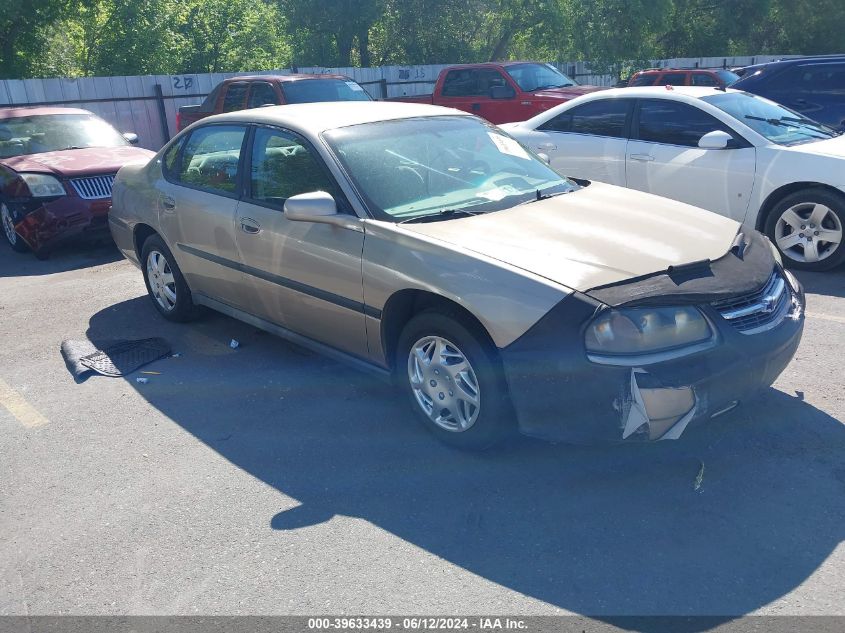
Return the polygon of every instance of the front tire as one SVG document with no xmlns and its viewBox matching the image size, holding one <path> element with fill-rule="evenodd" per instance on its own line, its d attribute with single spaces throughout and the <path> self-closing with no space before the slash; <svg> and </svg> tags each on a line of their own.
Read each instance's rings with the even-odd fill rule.
<svg viewBox="0 0 845 633">
<path fill-rule="evenodd" d="M 845 261 L 845 247 L 843 238 L 845 223 L 845 197 L 822 188 L 808 188 L 786 196 L 773 208 L 766 221 L 765 232 L 781 253 L 785 266 L 796 269 L 814 271 L 830 270 Z"/>
<path fill-rule="evenodd" d="M 20 253 L 25 253 L 31 249 L 16 232 L 14 226 L 17 219 L 9 208 L 6 203 L 0 203 L 0 223 L 2 223 L 3 234 L 7 242 L 13 250 Z"/>
<path fill-rule="evenodd" d="M 460 448 L 480 450 L 501 442 L 512 433 L 514 427 L 512 409 L 499 363 L 492 345 L 474 332 L 474 328 L 455 315 L 449 315 L 435 311 L 426 311 L 412 318 L 402 331 L 398 342 L 395 363 L 396 376 L 407 395 L 416 416 L 423 425 L 443 442 Z"/>
<path fill-rule="evenodd" d="M 155 307 L 162 316 L 169 320 L 177 322 L 185 322 L 195 319 L 199 313 L 198 307 L 193 304 L 191 292 L 170 250 L 161 238 L 157 234 L 146 239 L 142 248 L 141 260 L 144 279 L 149 295 Z"/>
</svg>

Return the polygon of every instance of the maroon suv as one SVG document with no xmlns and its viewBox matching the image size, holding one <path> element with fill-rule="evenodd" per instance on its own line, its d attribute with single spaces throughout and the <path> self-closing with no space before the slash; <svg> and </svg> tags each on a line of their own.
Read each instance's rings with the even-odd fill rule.
<svg viewBox="0 0 845 633">
<path fill-rule="evenodd" d="M 132 146 L 137 140 L 137 136 L 129 133 L 122 135 L 106 122 L 88 111 L 70 108 L 41 107 L 37 108 L 0 108 L 0 217 L 5 238 L 13 249 L 20 252 L 31 250 L 39 257 L 46 257 L 57 242 L 68 238 L 96 234 L 108 235 L 107 215 L 111 204 L 111 190 L 114 177 L 119 168 L 129 163 L 146 162 L 153 156 L 153 152 Z"/>
</svg>

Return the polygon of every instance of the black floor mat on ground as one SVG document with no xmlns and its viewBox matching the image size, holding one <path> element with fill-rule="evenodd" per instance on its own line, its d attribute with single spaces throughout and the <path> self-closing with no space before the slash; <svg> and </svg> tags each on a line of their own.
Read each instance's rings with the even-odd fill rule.
<svg viewBox="0 0 845 633">
<path fill-rule="evenodd" d="M 93 373 L 114 377 L 124 376 L 149 363 L 170 354 L 171 348 L 167 341 L 161 338 L 150 338 L 137 340 L 118 340 L 94 342 L 90 341 L 66 340 L 61 343 L 61 351 L 67 366 L 78 383 Z"/>
</svg>

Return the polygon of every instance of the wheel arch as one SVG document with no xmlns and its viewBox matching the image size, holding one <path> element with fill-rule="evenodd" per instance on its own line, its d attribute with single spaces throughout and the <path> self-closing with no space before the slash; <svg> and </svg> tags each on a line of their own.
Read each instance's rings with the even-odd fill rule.
<svg viewBox="0 0 845 633">
<path fill-rule="evenodd" d="M 839 196 L 843 198 L 843 192 L 835 187 L 824 183 L 808 181 L 802 181 L 784 185 L 776 189 L 769 194 L 761 206 L 756 219 L 755 228 L 764 233 L 767 220 L 774 207 L 782 200 L 786 197 L 792 194 L 805 189 L 822 189 Z"/>
<path fill-rule="evenodd" d="M 451 299 L 429 291 L 418 289 L 404 289 L 396 292 L 389 297 L 382 311 L 380 332 L 382 348 L 387 366 L 393 371 L 397 344 L 403 328 L 416 315 L 426 310 L 435 309 L 449 315 L 454 315 L 467 327 L 480 336 L 494 353 L 497 349 L 492 337 L 480 320 L 461 304 Z"/>
<path fill-rule="evenodd" d="M 148 238 L 159 233 L 150 225 L 142 223 L 139 223 L 135 225 L 133 232 L 133 243 L 138 260 L 143 266 L 142 257 L 142 253 L 143 245 Z"/>
</svg>

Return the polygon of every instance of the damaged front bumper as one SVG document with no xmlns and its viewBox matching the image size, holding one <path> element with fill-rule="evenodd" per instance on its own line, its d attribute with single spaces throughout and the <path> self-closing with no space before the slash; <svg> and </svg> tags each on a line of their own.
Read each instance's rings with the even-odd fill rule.
<svg viewBox="0 0 845 633">
<path fill-rule="evenodd" d="M 669 360 L 639 366 L 598 364 L 588 358 L 583 342 L 585 328 L 602 304 L 580 293 L 574 293 L 562 301 L 524 335 L 501 352 L 505 374 L 521 432 L 548 440 L 587 444 L 606 442 L 677 439 L 689 426 L 704 422 L 730 411 L 756 393 L 770 386 L 794 356 L 803 332 L 804 292 L 797 280 L 789 275 L 788 302 L 775 325 L 763 331 L 744 333 L 722 315 L 715 303 L 698 305 L 716 330 L 717 344 L 706 350 Z"/>
<path fill-rule="evenodd" d="M 33 251 L 40 252 L 51 249 L 62 241 L 88 237 L 100 237 L 108 235 L 108 214 L 111 203 L 111 198 L 87 200 L 69 195 L 51 199 L 27 199 L 10 201 L 9 206 L 16 221 L 15 226 L 16 233 L 28 244 Z"/>
</svg>

